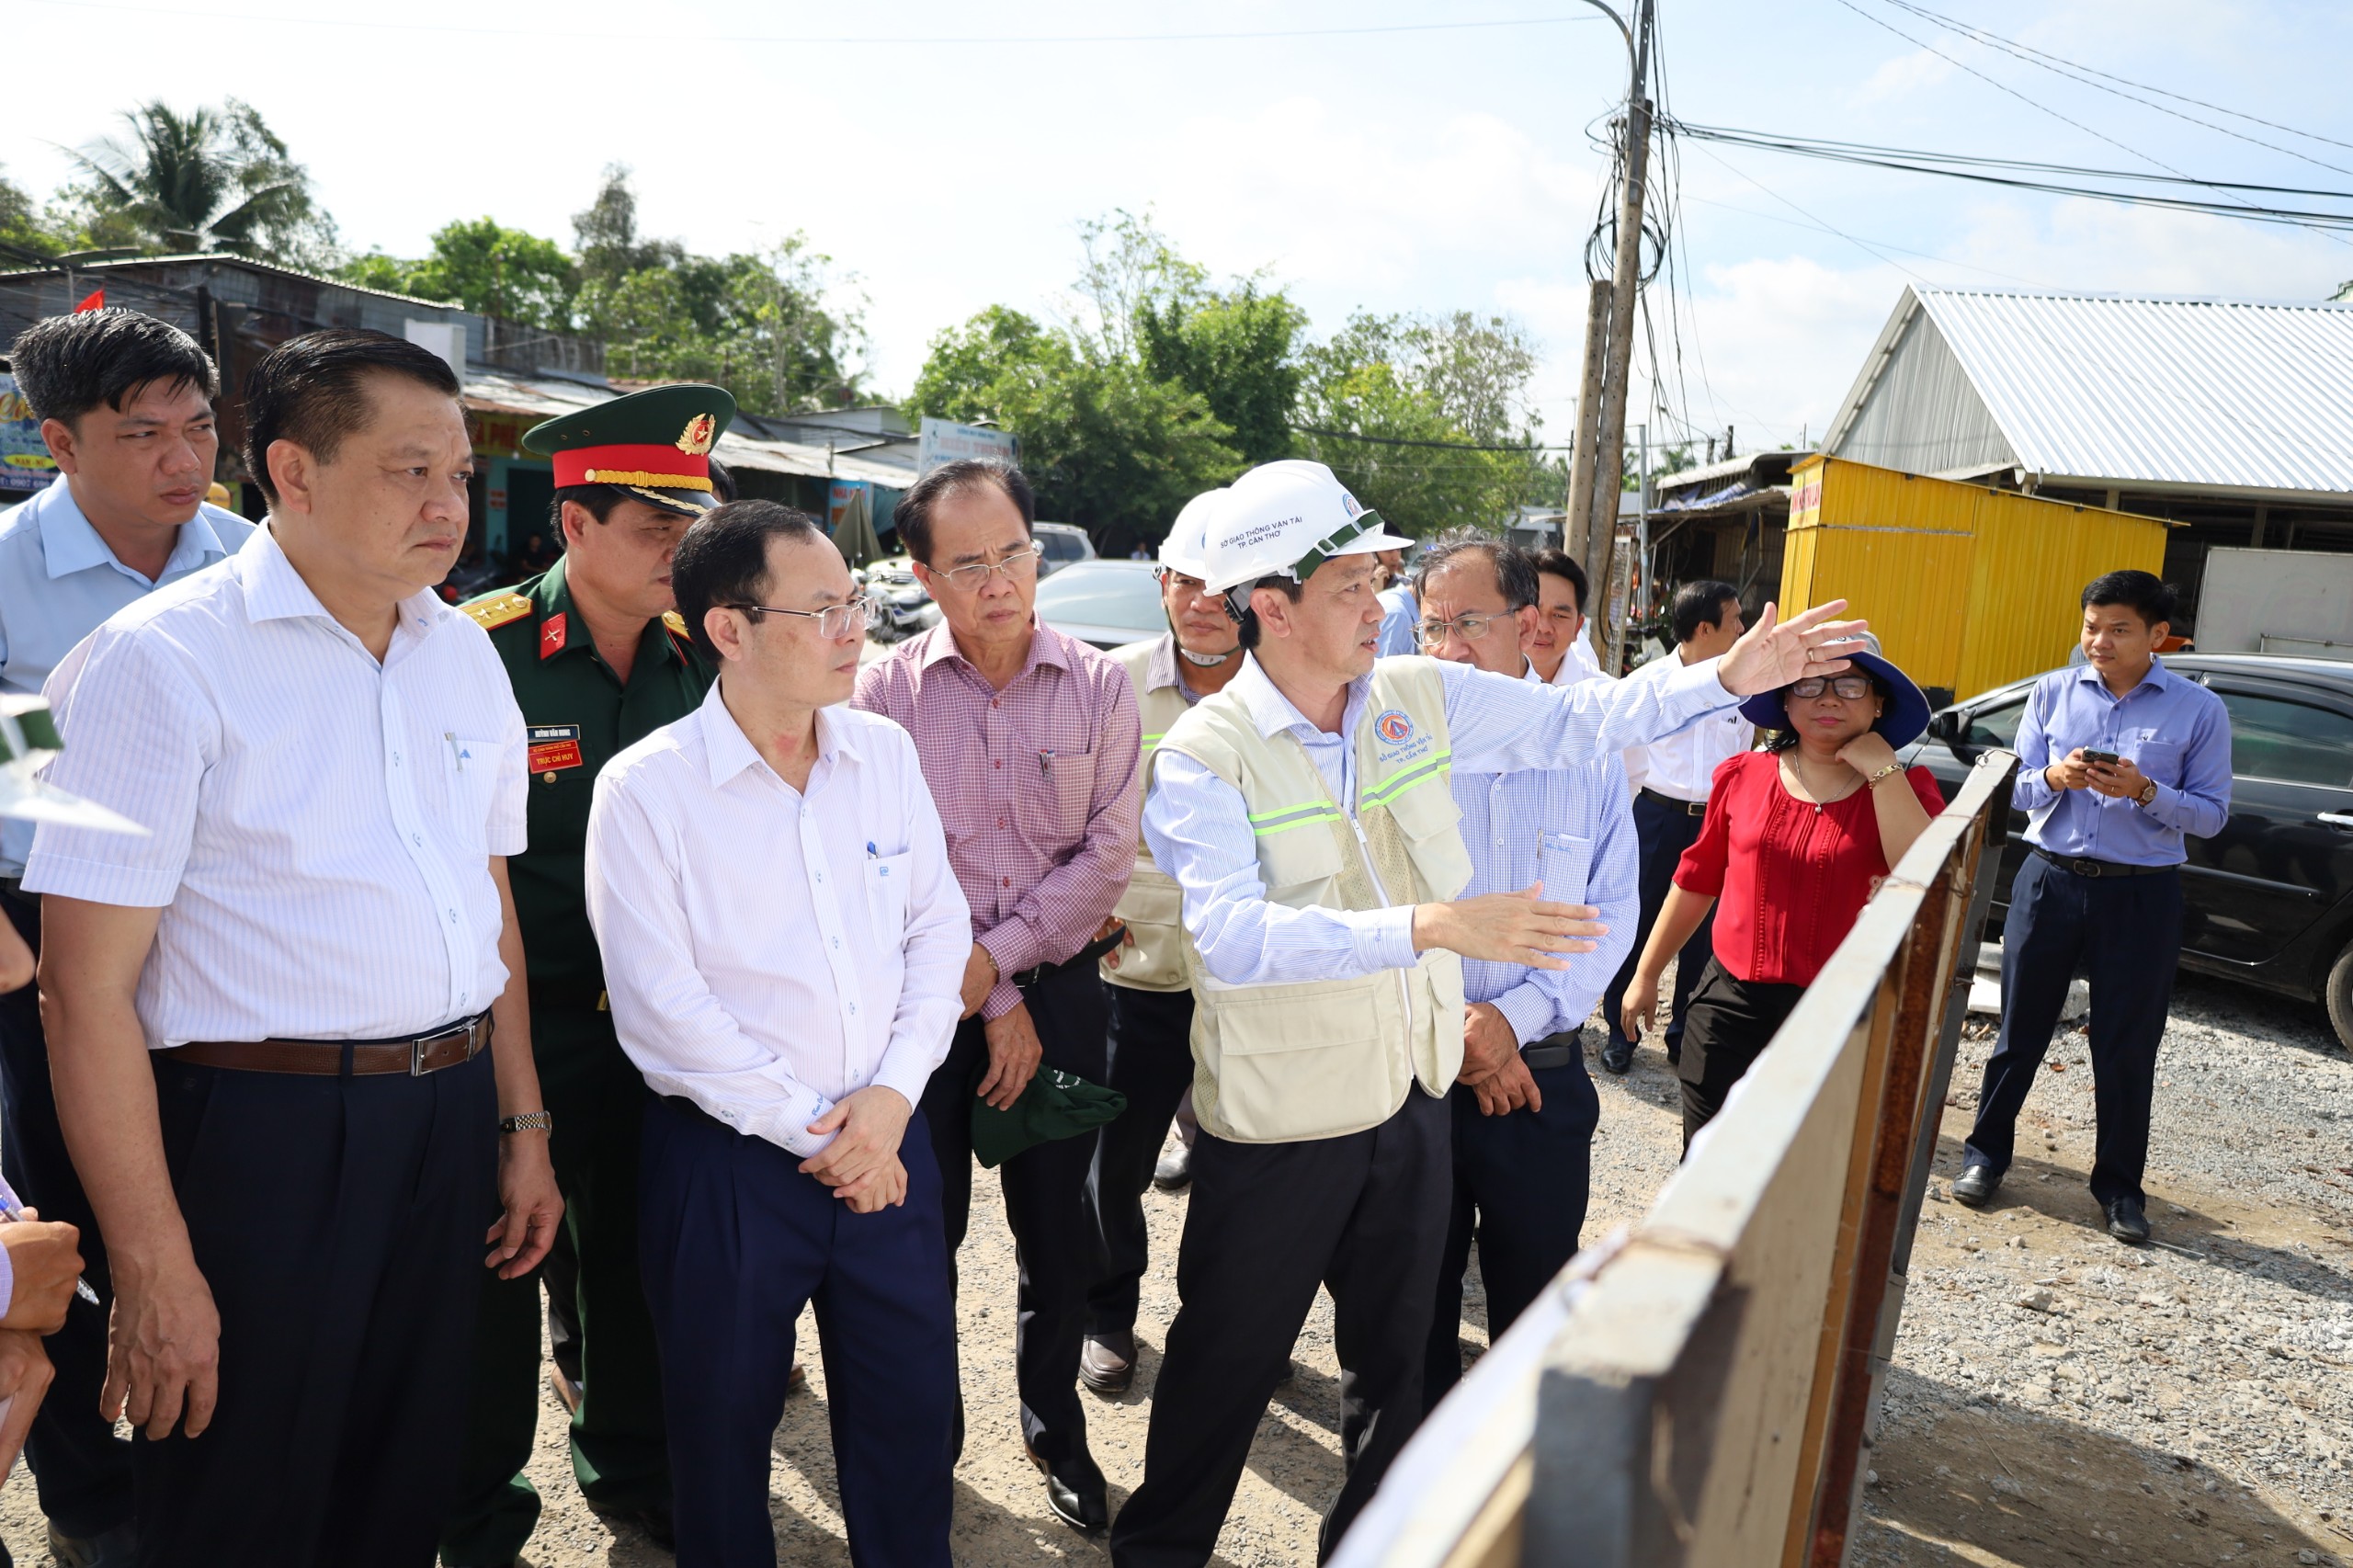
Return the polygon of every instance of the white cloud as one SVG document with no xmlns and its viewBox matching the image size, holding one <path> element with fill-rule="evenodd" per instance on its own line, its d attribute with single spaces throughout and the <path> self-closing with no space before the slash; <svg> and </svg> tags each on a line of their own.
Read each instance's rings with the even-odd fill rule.
<svg viewBox="0 0 2353 1568">
<path fill-rule="evenodd" d="M 1943 84 L 1956 73 L 1950 61 L 1923 49 L 1890 59 L 1876 68 L 1848 97 L 1848 107 L 1858 108 L 1889 103 L 1903 104 L 1917 94 Z"/>
</svg>

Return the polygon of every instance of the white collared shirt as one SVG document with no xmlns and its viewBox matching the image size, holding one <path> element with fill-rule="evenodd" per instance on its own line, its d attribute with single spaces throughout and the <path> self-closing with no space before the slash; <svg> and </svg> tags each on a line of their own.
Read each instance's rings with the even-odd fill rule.
<svg viewBox="0 0 2353 1568">
<path fill-rule="evenodd" d="M 1628 748 L 1624 754 L 1630 783 L 1636 791 L 1645 789 L 1688 802 L 1704 802 L 1710 795 L 1714 771 L 1725 761 L 1751 748 L 1756 728 L 1733 707 L 1725 708 L 1677 733 L 1641 746 Z M 1622 684 L 1672 681 L 1687 667 L 1673 650 L 1631 670 Z"/>
<path fill-rule="evenodd" d="M 894 1088 L 913 1105 L 946 1052 L 961 1010 L 960 987 L 972 939 L 969 908 L 948 860 L 944 834 L 910 736 L 890 719 L 837 706 L 817 712 L 818 755 L 804 791 L 793 790 L 757 755 L 713 685 L 699 709 L 615 756 L 598 774 L 587 832 L 585 881 L 619 1040 L 656 1093 L 684 1096 L 726 1124 L 808 1157 L 833 1141 L 806 1130 L 839 1099 L 873 1083 Z"/>
<path fill-rule="evenodd" d="M 328 613 L 266 528 L 233 557 L 152 594 L 111 617 L 49 683 L 66 745 L 48 777 L 150 829 L 140 837 L 43 824 L 28 857 L 25 891 L 164 911 L 137 990 L 137 1006 L 151 1049 L 199 1040 L 390 1039 L 421 1033 L 488 1008 L 508 978 L 496 949 L 504 915 L 488 861 L 525 847 L 526 733 L 502 665 L 483 629 L 426 590 L 404 600 L 382 663 Z"/>
<path fill-rule="evenodd" d="M 64 656 L 109 617 L 160 586 L 181 579 L 233 553 L 254 531 L 251 522 L 207 503 L 180 528 L 160 576 L 152 581 L 121 562 L 81 510 L 67 478 L 61 476 L 20 506 L 0 516 L 0 692 L 36 696 Z M 11 818 L 0 825 L 0 876 L 19 876 L 32 838 L 32 824 Z"/>
</svg>

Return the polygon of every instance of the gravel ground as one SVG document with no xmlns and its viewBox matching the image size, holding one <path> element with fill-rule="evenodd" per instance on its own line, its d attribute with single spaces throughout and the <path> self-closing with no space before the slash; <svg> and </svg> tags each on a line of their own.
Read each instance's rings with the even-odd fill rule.
<svg viewBox="0 0 2353 1568">
<path fill-rule="evenodd" d="M 2158 1244 L 2138 1251 L 2110 1242 L 2083 1183 L 2091 1154 L 2091 1091 L 2082 1034 L 2063 1035 L 2021 1125 L 2021 1155 L 1992 1208 L 1973 1213 L 1945 1199 L 1991 1032 L 1966 1038 L 1914 1262 L 1910 1296 L 1852 1560 L 1856 1564 L 2353 1563 L 2353 1068 L 2313 1008 L 2185 976 L 2164 1051 L 2149 1185 Z M 1101 1548 L 1054 1520 L 1018 1443 L 1011 1377 L 1014 1263 L 993 1179 L 983 1176 L 963 1256 L 963 1380 L 972 1431 L 958 1479 L 955 1555 L 965 1565 L 1108 1561 Z M 1298 1371 L 1264 1420 L 1218 1555 L 1229 1568 L 1308 1568 L 1320 1511 L 1339 1484 L 1336 1368 L 1325 1301 L 1295 1351 Z M 1596 1073 L 1604 1101 L 1587 1237 L 1638 1217 L 1673 1166 L 1679 1139 L 1678 1094 L 1656 1050 L 1644 1050 L 1626 1079 Z M 774 1506 L 782 1562 L 847 1565 L 835 1490 L 822 1367 L 813 1367 L 811 1393 L 791 1400 L 775 1442 Z M 1092 1444 L 1119 1503 L 1138 1482 L 1161 1335 L 1174 1310 L 1173 1258 L 1185 1200 L 1154 1192 L 1147 1199 L 1156 1254 L 1146 1285 L 1138 1385 L 1119 1402 L 1089 1399 Z M 640 1536 L 614 1536 L 573 1491 L 559 1406 L 544 1392 L 534 1478 L 550 1505 L 527 1560 L 538 1568 L 636 1568 L 670 1560 Z M 22 1471 L 0 1491 L 0 1536 L 26 1564 L 48 1561 Z M 1483 1303 L 1473 1288 L 1463 1335 L 1467 1355 L 1483 1346 Z"/>
</svg>

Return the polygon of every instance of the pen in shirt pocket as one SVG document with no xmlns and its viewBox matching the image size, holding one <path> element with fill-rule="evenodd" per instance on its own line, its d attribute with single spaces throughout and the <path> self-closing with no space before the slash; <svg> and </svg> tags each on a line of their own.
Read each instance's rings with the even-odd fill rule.
<svg viewBox="0 0 2353 1568">
<path fill-rule="evenodd" d="M 1049 749 L 1039 752 L 1039 757 L 1042 775 L 1051 776 L 1052 763 L 1057 754 L 1054 750 Z"/>
</svg>

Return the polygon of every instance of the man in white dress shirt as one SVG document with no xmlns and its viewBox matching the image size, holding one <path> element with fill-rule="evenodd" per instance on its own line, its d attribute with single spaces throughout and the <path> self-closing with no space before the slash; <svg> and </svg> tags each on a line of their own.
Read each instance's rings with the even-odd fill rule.
<svg viewBox="0 0 2353 1568">
<path fill-rule="evenodd" d="M 1559 548 L 1546 548 L 1530 552 L 1539 585 L 1538 616 L 1534 629 L 1528 634 L 1526 654 L 1537 678 L 1552 685 L 1571 685 L 1617 678 L 1599 668 L 1587 631 L 1588 576 L 1581 563 Z"/>
<path fill-rule="evenodd" d="M 1673 735 L 1625 751 L 1641 854 L 1641 915 L 1631 949 L 1605 996 L 1620 996 L 1630 983 L 1651 928 L 1664 904 L 1681 855 L 1699 835 L 1714 773 L 1722 763 L 1751 747 L 1755 728 L 1733 709 L 1726 709 Z M 1682 669 L 1723 655 L 1742 636 L 1745 627 L 1736 588 L 1724 582 L 1710 580 L 1686 585 L 1676 597 L 1669 613 L 1677 645 L 1672 653 L 1639 666 L 1625 678 L 1633 684 L 1669 680 Z M 1671 1006 L 1664 1028 L 1664 1044 L 1669 1064 L 1677 1063 L 1686 1006 L 1711 948 L 1712 909 L 1679 951 Z M 1603 1007 L 1608 1033 L 1600 1056 L 1603 1067 L 1616 1075 L 1628 1072 L 1637 1041 L 1626 1036 L 1613 1008 Z"/>
<path fill-rule="evenodd" d="M 44 824 L 29 854 L 24 889 L 45 896 L 40 975 L 60 1121 L 109 1249 L 115 1295 L 103 1411 L 144 1430 L 133 1454 L 142 1564 L 428 1566 L 461 1431 L 480 1268 L 519 1277 L 543 1256 L 561 1214 L 531 1053 L 521 953 L 504 858 L 524 847 L 525 728 L 483 631 L 435 596 L 467 533 L 471 443 L 450 369 L 430 352 L 379 333 L 337 328 L 294 338 L 262 358 L 246 383 L 247 462 L 269 496 L 270 520 L 234 555 L 115 613 L 49 682 L 68 744 L 52 780 L 149 828 L 143 838 Z"/>
<path fill-rule="evenodd" d="M 747 500 L 719 506 L 687 532 L 671 568 L 680 615 L 722 675 L 698 710 L 617 755 L 599 774 L 587 832 L 585 888 L 620 1043 L 659 1096 L 646 1110 L 640 1224 L 643 1282 L 660 1347 L 680 1565 L 774 1563 L 768 1491 L 771 1437 L 783 1408 L 801 1308 L 814 1301 L 834 1422 L 842 1506 L 856 1562 L 948 1568 L 955 1358 L 940 1176 L 917 1103 L 958 1023 L 971 920 L 912 739 L 891 720 L 848 709 L 868 616 L 840 553 L 807 517 L 771 502 Z"/>
</svg>

